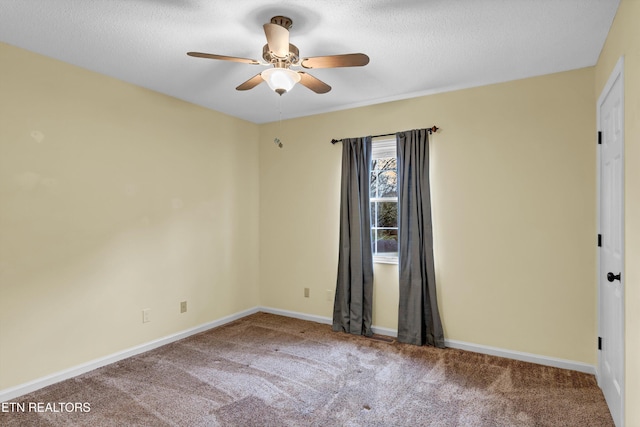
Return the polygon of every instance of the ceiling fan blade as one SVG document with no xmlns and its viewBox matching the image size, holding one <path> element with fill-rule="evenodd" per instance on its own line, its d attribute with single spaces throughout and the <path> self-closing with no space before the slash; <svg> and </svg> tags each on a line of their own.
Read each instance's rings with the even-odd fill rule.
<svg viewBox="0 0 640 427">
<path fill-rule="evenodd" d="M 223 60 L 235 62 L 246 63 L 254 65 L 259 65 L 260 63 L 256 60 L 244 58 L 227 56 L 214 54 L 205 53 L 197 52 L 188 52 L 187 55 L 194 57 Z"/>
<path fill-rule="evenodd" d="M 367 55 L 360 53 L 356 53 L 350 54 L 324 56 L 307 58 L 303 59 L 301 63 L 302 67 L 309 69 L 318 68 L 327 68 L 346 67 L 363 66 L 369 64 L 369 58 Z"/>
<path fill-rule="evenodd" d="M 325 83 L 309 74 L 302 72 L 298 72 L 301 78 L 300 83 L 304 86 L 308 88 L 316 93 L 321 94 L 329 92 L 331 89 L 331 87 Z"/>
<path fill-rule="evenodd" d="M 262 74 L 257 74 L 237 87 L 236 86 L 236 90 L 241 91 L 243 91 L 251 89 L 255 87 L 264 81 L 261 75 Z"/>
<path fill-rule="evenodd" d="M 271 23 L 268 23 L 263 26 L 269 48 L 277 57 L 284 58 L 288 56 L 289 52 L 289 31 L 285 28 L 279 25 Z"/>
</svg>

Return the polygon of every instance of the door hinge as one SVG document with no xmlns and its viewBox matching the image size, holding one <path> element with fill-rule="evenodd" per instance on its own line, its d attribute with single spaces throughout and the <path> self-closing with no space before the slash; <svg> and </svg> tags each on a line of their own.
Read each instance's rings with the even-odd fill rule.
<svg viewBox="0 0 640 427">
<path fill-rule="evenodd" d="M 602 350 L 602 338 L 600 337 L 598 337 L 598 350 Z"/>
<path fill-rule="evenodd" d="M 600 131 L 598 131 L 598 143 L 599 145 L 602 144 L 602 132 Z"/>
<path fill-rule="evenodd" d="M 600 234 L 598 234 L 597 242 L 597 246 L 600 247 L 602 246 L 602 235 Z"/>
</svg>

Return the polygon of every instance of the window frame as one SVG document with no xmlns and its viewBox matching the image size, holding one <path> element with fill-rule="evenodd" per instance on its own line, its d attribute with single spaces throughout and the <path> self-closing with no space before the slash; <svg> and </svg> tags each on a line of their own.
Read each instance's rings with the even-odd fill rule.
<svg viewBox="0 0 640 427">
<path fill-rule="evenodd" d="M 388 138 L 375 141 L 372 141 L 372 158 L 371 156 L 372 165 L 374 160 L 381 158 L 395 157 L 397 166 L 397 143 L 395 138 Z M 373 251 L 373 238 L 372 241 L 372 247 L 373 263 L 391 264 L 398 264 L 398 255 L 380 255 L 374 252 Z M 393 202 L 398 203 L 397 188 L 396 189 L 396 197 L 383 197 L 379 198 L 375 197 L 370 197 L 370 204 L 377 202 Z M 371 218 L 370 230 L 373 234 L 374 229 L 380 229 L 380 227 L 376 227 L 374 222 L 375 218 Z M 398 230 L 398 227 L 387 227 L 390 229 L 394 229 Z M 371 171 L 372 174 L 374 170 L 372 166 Z"/>
</svg>

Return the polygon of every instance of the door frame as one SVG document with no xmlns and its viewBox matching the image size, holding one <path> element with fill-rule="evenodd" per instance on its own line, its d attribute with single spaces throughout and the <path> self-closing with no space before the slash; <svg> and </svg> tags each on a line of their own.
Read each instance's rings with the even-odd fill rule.
<svg viewBox="0 0 640 427">
<path fill-rule="evenodd" d="M 606 97 L 610 92 L 613 86 L 618 79 L 622 82 L 622 130 L 622 178 L 621 182 L 622 188 L 622 215 L 621 222 L 623 231 L 622 236 L 622 263 L 621 276 L 623 281 L 625 277 L 624 258 L 625 230 L 624 211 L 625 204 L 624 195 L 624 160 L 625 146 L 624 141 L 625 137 L 624 128 L 624 55 L 619 58 L 598 98 L 596 106 L 596 117 L 597 133 L 601 132 L 601 107 Z M 626 292 L 623 285 L 622 292 L 622 316 L 623 320 L 622 331 L 623 346 L 622 350 L 623 362 L 622 366 L 623 372 L 621 380 L 621 423 L 619 427 L 624 426 L 625 419 L 625 379 L 624 375 L 626 362 L 625 351 L 625 305 Z M 598 337 L 602 337 L 602 282 L 604 279 L 601 269 L 601 251 L 599 245 L 597 248 L 597 307 Z M 597 224 L 597 233 L 601 235 L 601 193 L 602 189 L 601 168 L 601 145 L 596 143 L 597 205 L 597 213 L 596 218 Z M 602 361 L 601 352 L 598 350 L 598 363 L 596 367 L 596 377 L 598 385 L 601 386 Z"/>
</svg>

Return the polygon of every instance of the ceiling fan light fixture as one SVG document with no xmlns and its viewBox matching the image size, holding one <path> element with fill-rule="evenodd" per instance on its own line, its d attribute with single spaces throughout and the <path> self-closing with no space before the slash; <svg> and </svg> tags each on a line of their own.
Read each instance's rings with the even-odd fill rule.
<svg viewBox="0 0 640 427">
<path fill-rule="evenodd" d="M 289 91 L 294 87 L 294 85 L 300 81 L 301 77 L 297 72 L 286 68 L 270 68 L 262 72 L 261 76 L 267 83 L 271 89 L 280 95 Z"/>
</svg>

